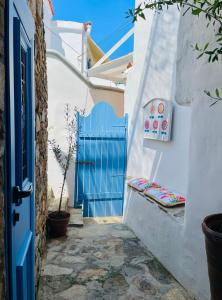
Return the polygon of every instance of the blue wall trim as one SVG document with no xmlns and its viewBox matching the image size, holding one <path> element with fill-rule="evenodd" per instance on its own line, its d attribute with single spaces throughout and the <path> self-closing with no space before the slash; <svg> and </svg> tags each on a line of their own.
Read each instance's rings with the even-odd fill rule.
<svg viewBox="0 0 222 300">
<path fill-rule="evenodd" d="M 25 0 L 14 0 L 14 6 L 19 16 L 22 21 L 23 27 L 27 35 L 30 40 L 34 38 L 33 37 L 35 33 L 35 26 L 33 18 L 31 14 L 31 12 L 27 5 L 27 1 Z M 36 0 L 38 1 L 40 0 Z"/>
</svg>

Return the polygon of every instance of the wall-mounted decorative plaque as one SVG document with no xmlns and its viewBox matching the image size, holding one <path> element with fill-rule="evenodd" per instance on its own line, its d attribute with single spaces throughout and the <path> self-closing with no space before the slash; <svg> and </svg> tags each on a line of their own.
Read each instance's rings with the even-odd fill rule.
<svg viewBox="0 0 222 300">
<path fill-rule="evenodd" d="M 146 103 L 147 104 L 143 107 L 144 109 L 144 138 L 158 140 L 166 142 L 171 140 L 171 134 L 172 116 L 173 106 L 171 101 L 167 101 L 159 98 L 155 98 Z"/>
</svg>

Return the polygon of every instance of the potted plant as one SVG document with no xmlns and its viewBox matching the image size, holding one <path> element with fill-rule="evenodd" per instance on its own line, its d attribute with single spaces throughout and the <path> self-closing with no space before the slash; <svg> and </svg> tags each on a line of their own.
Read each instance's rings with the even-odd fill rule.
<svg viewBox="0 0 222 300">
<path fill-rule="evenodd" d="M 209 277 L 210 281 L 211 297 L 212 300 L 222 300 L 222 214 L 214 214 L 206 217 L 202 224 L 202 228 L 205 235 L 206 252 L 207 256 L 208 268 Z"/>
<path fill-rule="evenodd" d="M 62 204 L 65 186 L 67 175 L 68 169 L 69 171 L 70 164 L 74 158 L 74 155 L 77 149 L 77 140 L 76 138 L 78 129 L 76 119 L 78 110 L 77 108 L 71 109 L 67 103 L 65 106 L 65 123 L 66 137 L 68 148 L 66 154 L 62 150 L 61 146 L 57 143 L 55 139 L 49 140 L 50 149 L 52 150 L 61 168 L 63 177 L 60 196 L 59 201 L 58 210 L 50 212 L 48 215 L 47 222 L 49 235 L 53 237 L 58 237 L 65 236 L 67 231 L 67 227 L 70 219 L 70 214 L 68 211 L 62 210 Z"/>
</svg>

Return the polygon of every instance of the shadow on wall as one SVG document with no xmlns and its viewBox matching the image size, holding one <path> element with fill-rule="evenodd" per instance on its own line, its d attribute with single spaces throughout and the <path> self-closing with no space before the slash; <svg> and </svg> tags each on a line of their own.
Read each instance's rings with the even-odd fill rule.
<svg viewBox="0 0 222 300">
<path fill-rule="evenodd" d="M 71 161 L 69 169 L 68 169 L 66 182 L 67 192 L 69 199 L 69 206 L 73 207 L 74 199 L 74 188 L 75 174 L 75 170 L 76 166 L 75 157 L 74 160 Z"/>
<path fill-rule="evenodd" d="M 124 205 L 123 216 L 123 220 L 125 220 L 129 214 L 129 210 L 130 210 L 129 206 L 131 201 L 134 201 L 133 190 L 132 188 L 129 188 L 126 184 L 125 188 L 126 194 L 125 192 L 126 196 L 124 200 Z"/>
<path fill-rule="evenodd" d="M 63 194 L 63 198 L 62 202 L 64 203 L 66 197 L 68 197 L 70 202 L 70 199 L 74 199 L 74 185 L 75 167 L 75 157 L 74 159 L 70 161 L 70 165 L 68 170 L 67 172 L 65 185 Z M 63 170 L 62 166 L 59 162 L 55 157 L 53 153 L 53 155 L 55 160 L 59 167 L 59 169 L 61 176 L 61 181 L 59 184 L 58 191 L 59 189 L 59 195 L 57 192 L 57 197 L 55 198 L 59 198 L 61 193 L 63 178 Z M 64 163 L 65 161 L 65 157 L 67 154 L 66 152 L 62 151 L 61 154 L 63 158 Z M 51 188 L 52 193 L 54 194 L 54 190 Z"/>
<path fill-rule="evenodd" d="M 56 138 L 62 149 L 66 149 L 66 142 L 64 138 L 64 131 L 63 120 L 61 114 L 64 104 L 67 103 L 72 107 L 77 106 L 80 110 L 85 108 L 87 113 L 89 113 L 94 105 L 103 99 L 112 106 L 115 112 L 118 117 L 123 116 L 124 112 L 124 96 L 123 91 L 119 91 L 115 89 L 104 88 L 100 86 L 97 88 L 90 84 L 87 79 L 82 76 L 76 67 L 68 58 L 64 60 L 65 53 L 70 51 L 66 51 L 66 47 L 59 37 L 55 36 L 54 41 L 56 44 L 51 47 L 55 49 L 61 53 L 60 57 L 52 53 L 47 55 L 49 102 L 48 108 L 49 120 L 49 125 L 51 129 L 49 133 L 49 138 Z M 53 154 L 50 153 L 48 163 L 48 175 L 50 187 L 52 188 L 57 199 L 59 197 L 60 187 L 62 180 L 61 170 Z M 66 196 L 68 196 L 70 200 L 70 204 L 73 203 L 74 187 L 74 166 L 69 169 L 66 188 Z M 59 33 L 62 34 L 65 29 L 59 28 Z"/>
<path fill-rule="evenodd" d="M 98 89 L 91 89 L 93 88 L 89 89 L 89 93 L 91 96 L 95 105 L 100 102 L 102 101 L 107 103 L 111 105 L 115 113 L 118 117 L 123 117 L 124 115 L 124 93 L 115 91 L 110 92 L 106 90 Z M 109 93 L 109 97 L 107 97 L 107 93 Z M 105 100 L 98 100 L 100 99 L 107 99 Z"/>
<path fill-rule="evenodd" d="M 135 135 L 137 121 L 143 105 L 149 100 L 156 97 L 162 97 L 168 100 L 173 100 L 175 95 L 175 76 L 176 52 L 177 34 L 179 22 L 179 13 L 175 13 L 175 9 L 169 9 L 168 11 L 154 16 L 150 37 L 146 51 L 145 63 L 142 71 L 141 82 L 138 91 L 137 98 L 134 105 L 134 115 L 131 122 L 131 135 L 129 138 L 129 156 L 132 147 L 132 143 Z"/>
<path fill-rule="evenodd" d="M 82 29 L 70 27 L 68 27 L 69 25 L 65 27 L 60 27 L 60 21 L 58 22 L 55 21 L 51 24 L 55 25 L 52 28 L 52 48 L 56 50 L 70 61 L 79 68 L 81 68 L 82 54 L 82 50 L 78 49 L 79 44 L 81 39 L 81 43 L 82 41 Z M 79 39 L 75 40 L 75 45 L 73 39 L 74 38 L 80 36 L 80 41 Z"/>
<path fill-rule="evenodd" d="M 154 16 L 150 36 L 145 55 L 145 62 L 143 68 L 139 88 L 132 112 L 130 127 L 130 131 L 128 153 L 128 174 L 134 176 L 144 176 L 178 191 L 185 194 L 187 193 L 189 143 L 190 123 L 190 108 L 178 105 L 175 100 L 176 59 L 177 55 L 177 34 L 179 25 L 180 15 L 176 8 L 172 8 L 160 14 Z M 157 97 L 169 100 L 174 102 L 174 111 L 172 131 L 172 140 L 169 142 L 162 142 L 143 138 L 143 107 L 146 102 Z M 136 52 L 135 55 L 140 55 Z"/>
<path fill-rule="evenodd" d="M 51 43 L 50 47 L 53 49 L 57 50 L 58 52 L 64 56 L 65 56 L 65 49 L 63 47 L 63 43 L 61 38 L 59 34 L 59 28 L 56 26 L 57 22 L 54 22 L 51 24 L 55 25 L 50 28 L 46 27 L 45 29 L 48 31 L 51 36 Z"/>
</svg>

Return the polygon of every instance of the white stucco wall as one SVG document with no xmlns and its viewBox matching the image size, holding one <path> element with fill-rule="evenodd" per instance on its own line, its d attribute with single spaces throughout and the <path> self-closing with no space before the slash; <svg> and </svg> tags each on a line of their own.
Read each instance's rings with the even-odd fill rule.
<svg viewBox="0 0 222 300">
<path fill-rule="evenodd" d="M 51 33 L 49 29 L 47 29 L 51 27 L 52 13 L 48 0 L 43 0 L 43 19 L 45 27 L 45 39 L 46 43 L 50 49 L 51 41 Z"/>
<path fill-rule="evenodd" d="M 176 91 L 175 81 L 176 77 L 177 45 L 177 36 L 180 18 L 179 12 L 175 7 L 157 16 L 147 12 L 147 21 L 140 20 L 136 25 L 135 32 L 135 38 L 134 67 L 129 74 L 125 94 L 125 108 L 129 115 L 129 134 L 128 161 L 127 176 L 143 176 L 148 179 L 155 181 L 170 188 L 187 195 L 188 188 L 190 123 L 191 111 L 190 107 L 184 107 L 177 104 L 175 95 Z M 184 246 L 184 224 L 183 219 L 179 222 L 160 210 L 157 206 L 150 203 L 137 193 L 126 187 L 125 199 L 124 222 L 128 224 L 149 249 L 178 280 L 184 284 L 182 268 L 184 263 L 182 254 Z M 163 98 L 173 102 L 174 110 L 172 132 L 172 140 L 166 143 L 158 141 L 149 140 L 143 138 L 143 108 L 144 104 L 153 98 Z"/>
<path fill-rule="evenodd" d="M 184 269 L 186 269 L 186 257 L 183 256 L 184 252 L 184 226 L 182 217 L 175 217 L 167 213 L 159 208 L 158 205 L 151 203 L 138 193 L 131 188 L 126 187 L 127 197 L 125 204 L 125 213 L 124 220 L 128 226 L 132 228 L 136 234 L 147 247 L 161 262 L 177 279 L 178 281 L 182 282 L 184 278 Z"/>
<path fill-rule="evenodd" d="M 203 45 L 213 37 L 212 29 L 206 30 L 205 25 L 205 19 L 192 17 L 189 13 L 180 19 L 177 10 L 171 10 L 155 17 L 150 16 L 150 21 L 141 20 L 136 24 L 134 68 L 129 75 L 125 96 L 125 108 L 130 113 L 128 175 L 141 176 L 151 179 L 185 194 L 187 198 L 184 220 L 179 223 L 148 202 L 141 196 L 130 189 L 126 189 L 124 220 L 135 232 L 145 244 L 180 282 L 185 288 L 199 300 L 210 300 L 210 294 L 204 240 L 201 225 L 203 218 L 208 214 L 221 212 L 222 208 L 221 190 L 222 164 L 221 156 L 222 150 L 221 116 L 222 112 L 222 103 L 218 103 L 210 108 L 210 101 L 203 91 L 207 89 L 214 90 L 221 85 L 222 68 L 220 63 L 208 64 L 206 59 L 196 61 L 196 55 L 191 46 L 194 42 L 199 42 Z M 147 140 L 143 140 L 143 116 L 142 107 L 144 103 L 152 97 L 162 97 L 174 101 L 174 109 L 172 141 L 168 143 Z M 179 24 L 179 33 L 177 42 L 177 30 Z"/>
<path fill-rule="evenodd" d="M 176 62 L 177 40 L 177 33 L 179 21 L 179 13 L 176 8 L 168 11 L 161 15 L 154 15 L 150 14 L 147 21 L 140 20 L 136 27 L 135 41 L 134 68 L 129 74 L 125 94 L 125 111 L 129 113 L 129 122 L 128 167 L 127 174 L 131 176 L 143 176 L 168 186 L 182 193 L 186 194 L 187 188 L 188 158 L 190 123 L 190 108 L 177 105 L 175 97 L 175 78 Z M 174 102 L 174 111 L 172 141 L 167 143 L 149 140 L 143 138 L 143 105 L 149 100 L 158 97 Z"/>
<path fill-rule="evenodd" d="M 112 105 L 117 115 L 121 117 L 124 113 L 124 105 L 123 103 L 124 99 L 123 90 L 111 89 L 105 87 L 88 85 L 81 77 L 81 73 L 77 76 L 76 70 L 74 66 L 69 65 L 68 61 L 65 62 L 64 57 L 62 60 L 57 54 L 47 52 L 48 94 L 49 99 L 48 110 L 49 134 L 50 139 L 55 138 L 58 143 L 66 150 L 67 146 L 64 127 L 64 106 L 67 102 L 73 109 L 76 105 L 79 109 L 85 109 L 87 115 L 91 110 L 93 106 L 100 101 L 105 101 Z M 55 158 L 53 153 L 49 149 L 48 172 L 49 187 L 53 189 L 55 196 L 59 197 L 62 180 L 61 170 L 58 163 Z M 67 182 L 65 196 L 68 196 L 70 200 L 70 206 L 74 205 L 74 166 L 71 166 Z"/>
<path fill-rule="evenodd" d="M 58 51 L 62 55 L 74 65 L 81 71 L 82 65 L 83 50 L 82 46 L 83 42 L 83 23 L 64 21 L 52 21 L 51 19 L 50 26 L 46 26 L 46 41 L 47 49 L 52 49 Z"/>
<path fill-rule="evenodd" d="M 186 261 L 187 278 L 189 278 L 189 284 L 196 293 L 199 299 L 210 299 L 205 250 L 204 243 L 204 237 L 201 230 L 201 224 L 205 216 L 214 213 L 218 213 L 222 211 L 221 179 L 222 177 L 222 162 L 221 158 L 222 144 L 222 134 L 221 130 L 222 126 L 222 103 L 220 102 L 211 107 L 209 98 L 204 94 L 203 90 L 214 90 L 221 87 L 222 69 L 222 62 L 211 64 L 207 63 L 207 57 L 197 61 L 196 56 L 189 44 L 193 44 L 197 41 L 202 45 L 208 41 L 211 42 L 214 37 L 212 29 L 206 30 L 206 20 L 203 18 L 195 18 L 188 14 L 181 21 L 180 31 L 178 43 L 178 47 L 182 49 L 183 45 L 188 44 L 183 49 L 183 53 L 179 53 L 178 62 L 178 68 L 177 95 L 180 95 L 180 99 L 185 102 L 191 102 L 192 113 L 191 122 L 189 160 L 188 193 L 188 202 L 186 208 L 185 231 L 185 239 L 186 255 L 190 259 Z"/>
<path fill-rule="evenodd" d="M 83 53 L 84 49 L 83 43 L 85 34 L 84 29 L 84 24 L 78 22 L 58 20 L 53 20 L 52 12 L 51 11 L 48 0 L 44 0 L 43 4 L 43 8 L 45 31 L 45 37 L 46 45 L 47 49 L 52 49 L 58 51 L 62 55 L 69 61 L 77 68 L 81 71 L 82 67 L 82 63 L 85 53 Z"/>
</svg>

